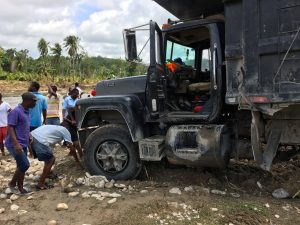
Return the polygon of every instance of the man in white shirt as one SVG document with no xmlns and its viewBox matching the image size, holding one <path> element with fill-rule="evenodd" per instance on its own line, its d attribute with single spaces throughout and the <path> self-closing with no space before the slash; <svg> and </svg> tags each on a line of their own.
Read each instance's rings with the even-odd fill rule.
<svg viewBox="0 0 300 225">
<path fill-rule="evenodd" d="M 31 145 L 33 152 L 34 156 L 40 161 L 44 161 L 44 167 L 43 172 L 37 185 L 36 186 L 36 190 L 43 190 L 48 189 L 53 187 L 44 182 L 49 175 L 52 167 L 55 161 L 55 158 L 53 154 L 53 149 L 55 144 L 60 143 L 63 139 L 67 146 L 70 150 L 70 152 L 73 156 L 76 162 L 78 167 L 83 168 L 77 156 L 74 146 L 73 146 L 70 133 L 65 127 L 56 125 L 45 125 L 35 129 L 31 134 L 33 138 Z"/>
<path fill-rule="evenodd" d="M 2 154 L 2 156 L 5 156 L 4 147 L 4 141 L 6 137 L 7 131 L 7 118 L 8 114 L 11 110 L 11 109 L 10 105 L 6 102 L 2 101 L 2 95 L 0 92 L 0 147 Z"/>
</svg>

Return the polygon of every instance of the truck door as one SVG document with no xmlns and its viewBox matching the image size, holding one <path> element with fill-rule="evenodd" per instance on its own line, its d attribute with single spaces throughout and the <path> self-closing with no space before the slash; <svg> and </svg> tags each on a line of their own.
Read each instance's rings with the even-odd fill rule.
<svg viewBox="0 0 300 225">
<path fill-rule="evenodd" d="M 147 75 L 146 92 L 146 97 L 148 110 L 150 114 L 151 119 L 156 119 L 160 116 L 158 115 L 163 112 L 165 108 L 166 91 L 165 80 L 165 67 L 164 63 L 165 61 L 163 51 L 163 43 L 162 32 L 156 22 L 150 21 L 150 65 L 148 69 Z"/>
</svg>

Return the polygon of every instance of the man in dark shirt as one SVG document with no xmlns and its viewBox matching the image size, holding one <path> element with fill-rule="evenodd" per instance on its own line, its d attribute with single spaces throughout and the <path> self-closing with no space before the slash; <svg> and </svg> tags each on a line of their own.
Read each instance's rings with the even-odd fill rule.
<svg viewBox="0 0 300 225">
<path fill-rule="evenodd" d="M 28 169 L 30 165 L 27 156 L 27 148 L 29 144 L 30 132 L 30 124 L 29 109 L 34 107 L 36 105 L 37 97 L 33 93 L 27 92 L 22 95 L 22 103 L 13 109 L 8 115 L 8 121 L 7 134 L 5 143 L 6 147 L 10 153 L 16 161 L 17 167 L 13 177 L 8 186 L 13 189 L 17 186 L 21 194 L 26 194 L 29 192 L 23 186 L 23 184 L 25 173 Z"/>
</svg>

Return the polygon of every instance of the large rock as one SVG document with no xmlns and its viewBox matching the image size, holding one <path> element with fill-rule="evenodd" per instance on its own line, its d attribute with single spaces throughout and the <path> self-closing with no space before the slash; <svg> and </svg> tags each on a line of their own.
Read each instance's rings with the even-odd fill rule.
<svg viewBox="0 0 300 225">
<path fill-rule="evenodd" d="M 75 197 L 79 195 L 81 193 L 77 192 L 72 192 L 68 193 L 68 196 L 71 197 Z"/>
<path fill-rule="evenodd" d="M 5 212 L 5 208 L 0 208 L 0 214 L 1 214 Z"/>
<path fill-rule="evenodd" d="M 290 195 L 285 189 L 281 188 L 274 190 L 272 194 L 273 197 L 279 199 L 289 198 L 290 196 Z"/>
<path fill-rule="evenodd" d="M 68 209 L 68 205 L 65 203 L 58 203 L 56 207 L 57 212 L 58 211 L 67 210 Z"/>
<path fill-rule="evenodd" d="M 10 200 L 14 201 L 18 199 L 20 197 L 18 195 L 14 194 L 13 194 L 10 196 Z"/>
<path fill-rule="evenodd" d="M 113 198 L 106 203 L 111 204 L 112 204 L 116 202 L 117 200 L 117 198 Z"/>
<path fill-rule="evenodd" d="M 47 225 L 57 225 L 57 221 L 55 220 L 51 220 L 47 222 Z"/>
<path fill-rule="evenodd" d="M 169 193 L 174 194 L 182 195 L 181 194 L 181 190 L 179 188 L 175 187 L 171 189 L 170 188 Z"/>
<path fill-rule="evenodd" d="M 15 204 L 12 204 L 10 207 L 11 210 L 14 211 L 15 211 L 19 209 L 19 206 Z"/>
</svg>

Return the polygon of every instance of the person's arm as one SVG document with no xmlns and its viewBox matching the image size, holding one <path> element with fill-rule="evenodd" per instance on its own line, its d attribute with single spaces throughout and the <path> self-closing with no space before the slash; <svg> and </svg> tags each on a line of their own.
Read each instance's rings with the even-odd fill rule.
<svg viewBox="0 0 300 225">
<path fill-rule="evenodd" d="M 22 154 L 22 147 L 18 141 L 17 142 L 16 134 L 14 129 L 15 128 L 9 125 L 7 127 L 7 131 L 12 141 L 12 143 L 14 147 L 15 151 L 16 149 L 17 154 Z"/>
<path fill-rule="evenodd" d="M 75 148 L 72 143 L 68 142 L 67 141 L 67 146 L 70 150 L 70 152 L 74 158 L 77 166 L 82 169 L 83 169 L 83 167 L 78 158 L 76 152 Z"/>
<path fill-rule="evenodd" d="M 43 109 L 45 110 L 42 110 L 43 118 L 43 123 L 45 126 L 46 122 L 47 114 L 47 110 Z"/>
<path fill-rule="evenodd" d="M 48 88 L 48 91 L 51 97 L 52 94 L 56 99 L 57 97 L 57 93 L 52 90 L 54 89 L 52 89 L 50 84 L 46 84 Z"/>
<path fill-rule="evenodd" d="M 47 101 L 45 96 L 43 100 L 42 110 L 43 120 L 43 124 L 46 124 L 47 112 L 48 106 Z"/>
<path fill-rule="evenodd" d="M 76 125 L 76 121 L 73 114 L 74 108 L 69 108 L 67 109 L 68 113 L 68 114 L 70 117 L 72 125 Z"/>
</svg>

